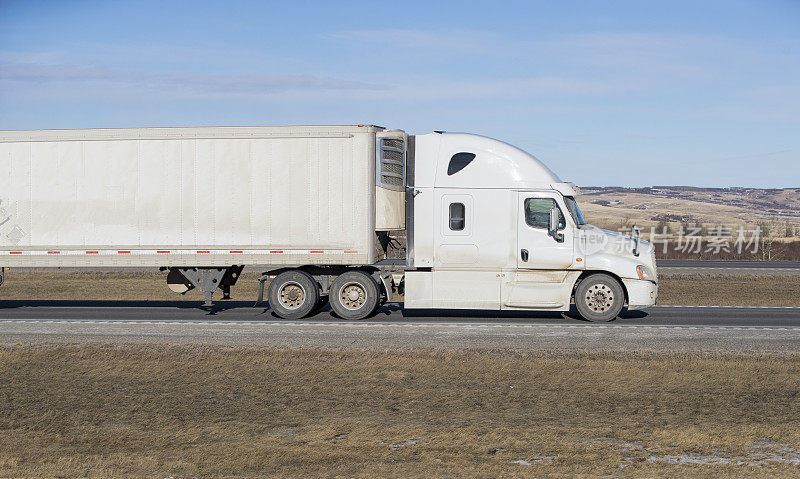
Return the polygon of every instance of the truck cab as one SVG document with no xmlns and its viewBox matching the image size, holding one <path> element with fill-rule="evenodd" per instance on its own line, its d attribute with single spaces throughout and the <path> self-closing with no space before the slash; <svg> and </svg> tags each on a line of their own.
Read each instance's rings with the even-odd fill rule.
<svg viewBox="0 0 800 479">
<path fill-rule="evenodd" d="M 413 137 L 413 154 L 408 157 L 407 232 L 408 238 L 407 267 L 405 278 L 405 308 L 424 308 L 569 311 L 574 304 L 582 318 L 594 321 L 610 321 L 625 307 L 636 309 L 655 304 L 657 297 L 657 280 L 653 245 L 634 237 L 600 229 L 586 224 L 575 198 L 580 192 L 572 183 L 565 183 L 540 161 L 531 155 L 506 143 L 479 135 L 456 133 L 434 133 Z"/>
</svg>

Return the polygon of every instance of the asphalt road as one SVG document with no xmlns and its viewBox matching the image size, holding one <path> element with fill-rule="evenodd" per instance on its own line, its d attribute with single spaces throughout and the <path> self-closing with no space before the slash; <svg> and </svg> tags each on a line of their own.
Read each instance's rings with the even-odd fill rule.
<svg viewBox="0 0 800 479">
<path fill-rule="evenodd" d="M 116 302 L 0 301 L 0 344 L 51 342 L 109 342 L 208 343 L 226 345 L 242 345 L 343 348 L 350 347 L 383 348 L 491 348 L 516 349 L 633 350 L 751 351 L 800 354 L 800 308 L 677 307 L 658 306 L 645 311 L 626 312 L 614 322 L 598 324 L 588 323 L 557 313 L 402 311 L 398 303 L 389 303 L 372 318 L 362 321 L 341 321 L 326 309 L 314 316 L 300 321 L 287 321 L 274 316 L 268 308 L 253 308 L 251 303 L 235 302 L 219 303 L 209 311 L 192 302 Z"/>
</svg>

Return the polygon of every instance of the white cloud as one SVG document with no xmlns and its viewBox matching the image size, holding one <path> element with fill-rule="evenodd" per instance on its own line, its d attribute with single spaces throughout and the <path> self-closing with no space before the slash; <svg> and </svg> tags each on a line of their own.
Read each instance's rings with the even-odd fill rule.
<svg viewBox="0 0 800 479">
<path fill-rule="evenodd" d="M 498 34 L 482 31 L 393 29 L 352 31 L 326 35 L 327 39 L 344 42 L 359 42 L 375 56 L 377 52 L 402 54 L 407 72 L 437 71 L 443 73 L 448 70 L 462 72 L 474 78 L 476 73 L 496 72 L 498 78 L 525 78 L 508 82 L 531 82 L 530 78 L 539 83 L 551 78 L 566 79 L 557 90 L 566 92 L 579 84 L 583 86 L 580 90 L 612 92 L 649 90 L 653 91 L 708 84 L 716 80 L 721 73 L 735 71 L 740 68 L 743 55 L 752 61 L 758 61 L 758 54 L 727 37 L 706 35 L 638 33 L 592 33 L 544 38 L 516 37 L 512 34 Z M 455 82 L 461 80 L 454 75 Z"/>
<path fill-rule="evenodd" d="M 48 95 L 78 98 L 143 94 L 150 97 L 171 96 L 194 98 L 238 96 L 243 98 L 276 97 L 287 100 L 305 99 L 346 100 L 356 99 L 430 101 L 454 99 L 543 99 L 563 105 L 572 99 L 582 104 L 586 98 L 621 98 L 630 93 L 674 94 L 681 98 L 693 98 L 696 113 L 716 109 L 721 97 L 738 99 L 738 104 L 724 107 L 750 111 L 757 101 L 741 93 L 769 84 L 769 78 L 760 78 L 742 71 L 765 60 L 756 47 L 746 48 L 728 37 L 678 34 L 628 33 L 591 33 L 547 39 L 519 40 L 508 35 L 481 31 L 400 29 L 350 31 L 321 35 L 326 41 L 358 43 L 357 51 L 342 50 L 340 59 L 327 66 L 333 76 L 251 73 L 221 74 L 184 71 L 133 71 L 88 65 L 105 63 L 88 59 L 68 64 L 57 64 L 40 55 L 35 62 L 0 51 L 0 79 L 7 87 L 1 96 L 32 90 L 31 86 L 46 83 L 52 86 Z M 298 65 L 306 60 L 292 57 L 254 63 L 254 69 L 261 65 Z M 387 57 L 376 53 L 395 54 L 397 68 L 385 69 Z M 780 117 L 790 116 L 779 106 L 765 99 L 771 110 L 780 110 Z M 298 70 L 318 69 L 313 62 Z M 771 57 L 769 64 L 788 64 Z"/>
<path fill-rule="evenodd" d="M 407 81 L 402 84 L 387 91 L 386 94 L 397 96 L 421 99 L 458 99 L 519 98 L 567 95 L 571 96 L 600 95 L 613 91 L 613 87 L 603 83 L 556 77 L 531 77 L 527 78 L 504 78 L 468 81 L 448 80 L 435 80 Z"/>
<path fill-rule="evenodd" d="M 496 44 L 506 42 L 501 35 L 483 31 L 474 31 L 452 30 L 441 31 L 412 29 L 382 29 L 380 30 L 355 30 L 321 35 L 326 39 L 351 41 L 393 48 L 437 50 L 484 51 Z"/>
<path fill-rule="evenodd" d="M 387 87 L 380 85 L 336 78 L 307 75 L 285 74 L 212 74 L 185 72 L 160 73 L 152 72 L 130 72 L 101 67 L 67 64 L 51 64 L 16 62 L 0 63 L 0 80 L 28 84 L 58 83 L 63 84 L 89 84 L 123 85 L 153 90 L 179 90 L 186 92 L 207 93 L 229 95 L 247 95 L 270 94 L 291 91 L 381 90 Z"/>
<path fill-rule="evenodd" d="M 59 65 L 24 62 L 0 62 L 0 81 L 10 86 L 5 93 L 15 90 L 22 91 L 34 89 L 41 94 L 41 85 L 47 84 L 51 95 L 75 97 L 101 96 L 173 94 L 179 96 L 233 96 L 252 97 L 278 95 L 288 98 L 294 95 L 306 98 L 397 100 L 423 100 L 517 98 L 569 95 L 601 95 L 614 90 L 612 86 L 597 82 L 555 77 L 492 78 L 480 80 L 466 80 L 444 78 L 412 77 L 395 78 L 394 84 L 389 85 L 307 75 L 269 74 L 221 74 L 130 72 L 103 67 L 63 64 Z"/>
</svg>

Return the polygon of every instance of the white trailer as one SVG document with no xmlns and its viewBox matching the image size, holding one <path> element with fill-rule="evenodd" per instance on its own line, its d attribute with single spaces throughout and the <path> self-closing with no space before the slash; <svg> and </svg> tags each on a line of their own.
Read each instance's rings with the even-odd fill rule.
<svg viewBox="0 0 800 479">
<path fill-rule="evenodd" d="M 477 135 L 436 133 L 418 136 L 367 125 L 345 126 L 169 128 L 15 131 L 0 132 L 0 265 L 11 267 L 159 267 L 168 271 L 167 280 L 172 289 L 182 293 L 194 287 L 206 293 L 207 304 L 218 287 L 227 299 L 243 267 L 259 267 L 270 282 L 268 300 L 275 313 L 288 319 L 309 315 L 329 297 L 332 309 L 343 318 L 359 319 L 368 316 L 395 291 L 404 292 L 406 308 L 535 309 L 566 311 L 574 304 L 583 317 L 594 320 L 612 320 L 626 304 L 630 308 L 654 305 L 658 289 L 652 245 L 585 225 L 574 199 L 578 189 L 561 181 L 535 157 L 504 143 Z M 406 232 L 408 244 L 404 260 L 386 263 L 393 232 Z"/>
</svg>

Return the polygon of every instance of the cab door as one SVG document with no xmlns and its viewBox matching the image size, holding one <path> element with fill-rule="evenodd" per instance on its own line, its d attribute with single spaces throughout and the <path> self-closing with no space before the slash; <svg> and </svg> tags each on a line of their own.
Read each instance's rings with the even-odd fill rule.
<svg viewBox="0 0 800 479">
<path fill-rule="evenodd" d="M 564 212 L 567 211 L 557 195 L 545 192 L 519 192 L 517 198 L 517 270 L 505 273 L 502 288 L 501 309 L 542 309 L 563 311 L 569 309 L 571 292 L 571 287 L 579 272 L 566 270 L 573 264 L 574 228 L 570 219 L 565 217 Z M 548 233 L 550 210 L 555 207 L 560 214 L 557 236 Z"/>
<path fill-rule="evenodd" d="M 518 196 L 517 233 L 517 269 L 567 269 L 573 264 L 574 230 L 570 220 L 565 215 L 566 209 L 557 195 L 545 192 L 519 192 Z M 550 210 L 555 207 L 559 212 L 559 220 L 558 233 L 555 237 L 548 232 Z"/>
</svg>

